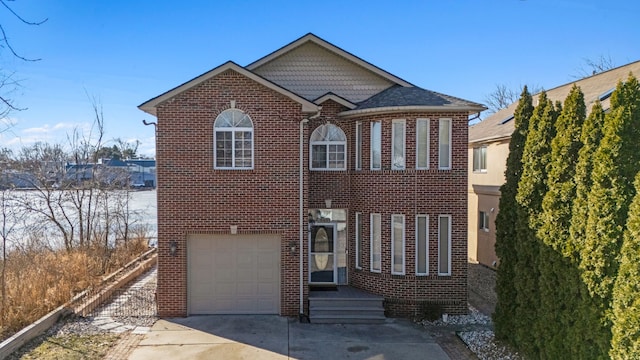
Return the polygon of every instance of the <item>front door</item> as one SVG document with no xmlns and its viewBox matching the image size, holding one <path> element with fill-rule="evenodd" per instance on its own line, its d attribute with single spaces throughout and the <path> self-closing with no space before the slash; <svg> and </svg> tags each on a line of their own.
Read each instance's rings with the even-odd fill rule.
<svg viewBox="0 0 640 360">
<path fill-rule="evenodd" d="M 311 226 L 310 236 L 309 253 L 309 283 L 314 284 L 337 284 L 337 276 L 335 256 L 335 250 L 336 228 L 335 224 L 315 224 Z"/>
</svg>

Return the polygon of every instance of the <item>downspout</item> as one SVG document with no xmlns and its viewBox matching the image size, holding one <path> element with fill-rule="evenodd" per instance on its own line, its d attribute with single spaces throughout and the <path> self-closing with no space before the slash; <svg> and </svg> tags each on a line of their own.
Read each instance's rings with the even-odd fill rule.
<svg viewBox="0 0 640 360">
<path fill-rule="evenodd" d="M 305 236 L 304 231 L 305 227 L 304 216 L 304 138 L 304 125 L 309 122 L 310 119 L 313 119 L 319 116 L 321 107 L 320 106 L 318 112 L 314 115 L 310 117 L 302 119 L 299 124 L 299 246 L 299 320 L 302 321 L 307 317 L 304 312 L 304 253 L 303 249 Z"/>
</svg>

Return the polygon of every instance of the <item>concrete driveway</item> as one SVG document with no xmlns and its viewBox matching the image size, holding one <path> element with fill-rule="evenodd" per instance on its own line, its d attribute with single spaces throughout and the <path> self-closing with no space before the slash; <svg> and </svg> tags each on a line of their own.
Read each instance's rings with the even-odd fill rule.
<svg viewBox="0 0 640 360">
<path fill-rule="evenodd" d="M 295 319 L 276 316 L 237 315 L 197 316 L 157 321 L 128 359 L 132 360 L 157 359 L 318 359 L 382 360 L 387 359 L 450 359 L 429 334 L 409 321 L 400 319 L 388 319 L 384 324 L 360 325 L 306 324 L 300 323 Z"/>
</svg>

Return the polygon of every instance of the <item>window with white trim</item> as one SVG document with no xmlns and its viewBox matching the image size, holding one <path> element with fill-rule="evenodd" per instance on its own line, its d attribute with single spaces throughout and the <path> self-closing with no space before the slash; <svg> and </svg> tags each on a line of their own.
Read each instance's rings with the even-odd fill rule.
<svg viewBox="0 0 640 360">
<path fill-rule="evenodd" d="M 362 170 L 362 122 L 358 121 L 357 121 L 355 125 L 355 135 L 356 139 L 355 144 L 355 170 Z"/>
<path fill-rule="evenodd" d="M 378 121 L 371 122 L 370 147 L 370 170 L 381 170 L 381 123 L 382 122 Z"/>
<path fill-rule="evenodd" d="M 429 169 L 429 150 L 430 120 L 425 118 L 421 118 L 416 120 L 416 169 Z"/>
<path fill-rule="evenodd" d="M 486 232 L 490 231 L 489 230 L 489 223 L 490 219 L 489 217 L 489 213 L 484 211 L 479 211 L 479 215 L 478 219 L 479 223 L 479 229 L 483 230 Z"/>
<path fill-rule="evenodd" d="M 370 214 L 370 272 L 381 272 L 381 214 Z"/>
<path fill-rule="evenodd" d="M 416 275 L 428 275 L 429 271 L 428 267 L 429 261 L 428 262 L 429 256 L 428 241 L 429 237 L 428 233 L 429 225 L 429 219 L 428 215 L 417 215 L 416 218 Z"/>
<path fill-rule="evenodd" d="M 253 124 L 251 118 L 244 112 L 238 109 L 232 108 L 221 112 L 216 118 L 214 125 L 214 169 L 252 169 L 254 160 L 253 153 Z"/>
<path fill-rule="evenodd" d="M 405 275 L 405 269 L 405 216 L 395 214 L 391 216 L 391 228 L 392 260 L 391 273 L 395 275 Z"/>
<path fill-rule="evenodd" d="M 438 224 L 438 275 L 444 276 L 451 275 L 451 215 L 439 215 Z"/>
<path fill-rule="evenodd" d="M 406 121 L 403 119 L 397 119 L 392 121 L 392 147 L 391 151 L 392 155 L 391 157 L 392 161 L 391 165 L 391 169 L 396 170 L 405 170 L 405 159 L 406 129 Z"/>
<path fill-rule="evenodd" d="M 324 124 L 315 129 L 312 134 L 310 140 L 310 170 L 346 170 L 346 137 L 344 133 L 338 126 L 331 124 Z"/>
<path fill-rule="evenodd" d="M 447 170 L 451 169 L 451 140 L 452 120 L 450 119 L 441 118 L 439 121 L 439 169 Z"/>
<path fill-rule="evenodd" d="M 356 211 L 355 216 L 355 265 L 356 269 L 362 269 L 362 262 L 361 258 L 362 246 L 362 213 Z"/>
<path fill-rule="evenodd" d="M 487 172 L 487 146 L 481 146 L 473 148 L 473 172 Z"/>
</svg>

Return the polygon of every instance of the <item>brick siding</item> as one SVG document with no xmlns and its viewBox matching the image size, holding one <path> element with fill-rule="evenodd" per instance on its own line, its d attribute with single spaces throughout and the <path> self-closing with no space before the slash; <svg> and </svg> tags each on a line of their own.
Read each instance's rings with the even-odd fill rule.
<svg viewBox="0 0 640 360">
<path fill-rule="evenodd" d="M 439 303 L 450 313 L 466 312 L 467 202 L 467 117 L 465 112 L 441 113 L 410 113 L 340 118 L 336 114 L 347 109 L 332 101 L 323 103 L 322 116 L 311 121 L 304 129 L 304 193 L 305 215 L 308 208 L 325 208 L 324 199 L 332 198 L 332 207 L 348 209 L 348 224 L 354 223 L 355 212 L 361 212 L 364 223 L 362 257 L 363 270 L 355 270 L 355 228 L 349 225 L 349 284 L 384 296 L 387 313 L 392 316 L 411 316 L 425 303 Z M 233 71 L 229 70 L 160 104 L 157 109 L 158 242 L 159 246 L 158 281 L 158 312 L 161 317 L 187 316 L 187 235 L 198 233 L 227 234 L 234 224 L 242 234 L 278 234 L 281 238 L 281 315 L 292 316 L 298 313 L 299 290 L 298 256 L 290 253 L 289 242 L 299 242 L 298 211 L 299 122 L 307 115 L 302 113 L 300 104 Z M 229 108 L 233 99 L 236 108 L 246 112 L 254 123 L 254 170 L 215 170 L 213 166 L 213 122 L 219 113 Z M 347 171 L 308 171 L 309 134 L 318 126 L 328 121 L 341 127 L 347 136 Z M 406 276 L 391 275 L 390 214 L 405 214 Z M 438 214 L 452 215 L 452 276 L 437 276 L 437 242 Z M 417 214 L 429 214 L 429 276 L 415 276 L 415 218 Z M 391 160 L 391 123 L 392 119 L 406 119 L 406 171 L 388 170 Z M 415 170 L 415 118 L 430 118 L 430 170 Z M 382 273 L 369 273 L 369 213 L 380 213 L 382 217 Z M 438 170 L 438 118 L 453 118 L 452 143 L 452 170 Z M 382 121 L 382 171 L 369 171 L 369 123 L 372 119 Z M 362 171 L 354 171 L 355 120 L 363 122 Z M 169 254 L 169 244 L 176 240 L 178 249 L 176 257 Z M 306 255 L 304 261 L 304 278 L 308 279 Z M 308 289 L 305 283 L 305 300 Z M 307 253 L 307 241 L 303 249 Z"/>
</svg>

